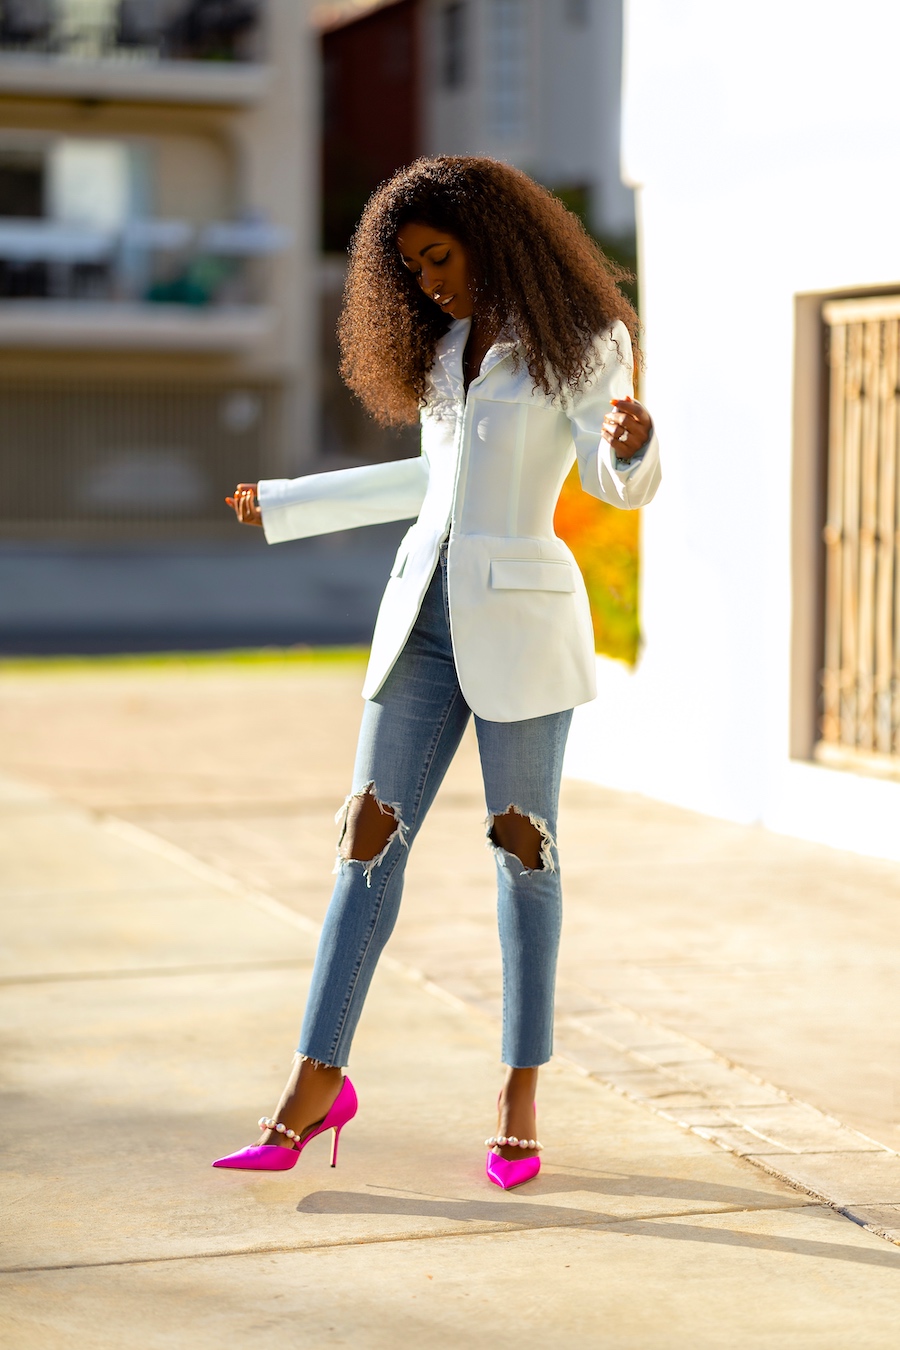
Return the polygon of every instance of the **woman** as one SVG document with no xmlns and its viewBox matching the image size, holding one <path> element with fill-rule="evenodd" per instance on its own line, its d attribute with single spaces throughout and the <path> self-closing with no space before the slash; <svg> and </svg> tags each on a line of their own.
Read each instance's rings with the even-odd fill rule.
<svg viewBox="0 0 900 1350">
<path fill-rule="evenodd" d="M 285 480 L 239 485 L 229 502 L 241 523 L 262 525 L 270 543 L 365 524 L 416 517 L 399 549 L 379 613 L 364 690 L 365 703 L 352 790 L 341 815 L 336 884 L 321 936 L 298 1052 L 275 1115 L 261 1119 L 259 1143 L 215 1163 L 216 1167 L 289 1168 L 306 1142 L 329 1128 L 338 1133 L 356 1111 L 355 1093 L 341 1072 L 379 954 L 396 922 L 407 855 L 472 714 L 476 725 L 488 809 L 487 834 L 496 859 L 504 997 L 503 1060 L 509 1068 L 500 1094 L 498 1132 L 488 1140 L 487 1176 L 503 1189 L 520 1184 L 540 1171 L 534 1104 L 539 1066 L 551 1056 L 554 980 L 562 908 L 555 825 L 563 752 L 574 706 L 595 697 L 595 662 L 588 600 L 575 560 L 553 531 L 554 504 L 576 455 L 585 491 L 628 510 L 651 500 L 659 481 L 658 452 L 648 413 L 631 396 L 636 315 L 616 284 L 622 278 L 560 202 L 519 171 L 485 158 L 445 157 L 415 162 L 377 190 L 364 211 L 353 245 L 340 330 L 343 377 L 384 425 L 421 420 L 422 453 L 415 459 Z"/>
</svg>

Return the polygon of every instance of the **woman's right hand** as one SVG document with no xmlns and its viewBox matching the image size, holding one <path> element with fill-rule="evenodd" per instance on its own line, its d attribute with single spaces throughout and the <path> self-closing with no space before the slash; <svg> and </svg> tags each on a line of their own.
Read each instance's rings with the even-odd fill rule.
<svg viewBox="0 0 900 1350">
<path fill-rule="evenodd" d="M 234 510 L 239 523 L 262 526 L 262 518 L 258 500 L 258 484 L 238 483 L 233 496 L 226 497 L 225 501 Z"/>
</svg>

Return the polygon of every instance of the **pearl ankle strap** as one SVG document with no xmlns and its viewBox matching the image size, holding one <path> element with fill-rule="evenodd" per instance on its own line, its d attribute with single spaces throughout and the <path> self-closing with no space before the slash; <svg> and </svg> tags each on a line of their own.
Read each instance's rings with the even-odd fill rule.
<svg viewBox="0 0 900 1350">
<path fill-rule="evenodd" d="M 485 1147 L 502 1146 L 518 1147 L 523 1149 L 538 1150 L 542 1150 L 543 1146 L 539 1141 L 532 1139 L 519 1139 L 514 1136 L 495 1136 L 485 1140 Z"/>
<path fill-rule="evenodd" d="M 269 1129 L 284 1135 L 288 1140 L 300 1142 L 301 1135 L 288 1128 L 282 1122 L 276 1122 L 273 1118 L 261 1117 L 258 1122 L 259 1129 Z"/>
</svg>

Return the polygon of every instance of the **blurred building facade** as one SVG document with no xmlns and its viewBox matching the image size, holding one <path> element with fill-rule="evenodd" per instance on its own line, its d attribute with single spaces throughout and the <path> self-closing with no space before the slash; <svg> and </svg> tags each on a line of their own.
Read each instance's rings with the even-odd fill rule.
<svg viewBox="0 0 900 1350">
<path fill-rule="evenodd" d="M 17 561 L 48 549 L 68 558 L 71 583 L 88 549 L 122 561 L 128 549 L 216 549 L 235 534 L 221 499 L 237 480 L 299 471 L 315 457 L 315 259 L 317 215 L 317 70 L 306 5 L 298 0 L 2 0 L 0 7 L 0 456 L 5 489 L 0 506 L 6 582 L 0 605 L 0 643 L 14 649 L 30 623 L 26 603 L 17 603 Z M 128 627 L 125 614 L 110 615 L 109 624 Z M 87 600 L 73 595 L 73 613 Z"/>
<path fill-rule="evenodd" d="M 626 240 L 634 233 L 634 192 L 622 182 L 620 170 L 620 134 L 622 15 L 621 0 L 421 0 L 422 86 L 422 151 L 428 154 L 487 154 L 519 166 L 579 209 L 589 227 L 604 240 Z"/>
<path fill-rule="evenodd" d="M 339 355 L 336 332 L 346 270 L 346 251 L 366 200 L 378 184 L 422 152 L 422 115 L 421 8 L 419 0 L 394 0 L 388 3 L 318 6 L 313 12 L 321 26 L 322 191 L 319 328 L 320 388 L 318 444 L 321 455 L 331 463 L 369 462 L 411 455 L 417 451 L 417 429 L 386 432 L 378 428 L 344 386 L 338 373 Z"/>
<path fill-rule="evenodd" d="M 371 0 L 337 2 L 313 10 L 321 26 L 324 81 L 324 242 L 326 251 L 343 250 L 368 193 L 395 169 L 419 154 L 485 154 L 513 163 L 567 198 L 601 239 L 629 241 L 634 231 L 634 196 L 620 174 L 622 0 Z"/>
<path fill-rule="evenodd" d="M 310 198 L 314 199 L 312 131 L 308 109 L 311 69 L 304 70 L 303 16 L 295 0 L 170 0 L 3 0 L 0 27 L 0 413 L 17 499 L 11 525 L 32 533 L 64 523 L 98 531 L 111 524 L 137 525 L 153 503 L 160 518 L 195 523 L 216 520 L 214 498 L 241 464 L 245 477 L 303 460 L 312 352 L 301 318 L 312 282 Z"/>
<path fill-rule="evenodd" d="M 323 146 L 324 238 L 325 251 L 343 251 L 367 194 L 395 169 L 420 154 L 485 154 L 513 163 L 562 195 L 583 214 L 586 224 L 603 240 L 629 240 L 634 232 L 634 196 L 620 174 L 622 0 L 387 0 L 363 5 L 350 1 L 316 7 L 323 30 L 324 127 Z"/>
<path fill-rule="evenodd" d="M 898 250 L 900 113 L 894 91 L 900 13 L 890 0 L 863 0 L 854 12 L 853 31 L 877 36 L 864 64 L 847 63 L 847 9 L 834 0 L 816 6 L 762 0 L 749 11 L 701 0 L 686 9 L 657 0 L 629 0 L 626 10 L 624 166 L 639 196 L 642 314 L 646 327 L 646 395 L 664 447 L 664 487 L 643 515 L 642 618 L 646 649 L 635 673 L 601 658 L 598 703 L 579 711 L 568 767 L 583 776 L 696 809 L 878 856 L 900 858 L 900 256 Z"/>
<path fill-rule="evenodd" d="M 337 372 L 338 353 L 334 333 L 343 283 L 346 250 L 363 205 L 374 188 L 398 168 L 422 154 L 486 154 L 517 165 L 554 190 L 617 257 L 629 264 L 634 253 L 634 193 L 622 182 L 619 164 L 622 32 L 622 0 L 335 0 L 314 6 L 313 15 L 320 28 L 323 78 L 321 329 L 320 446 L 325 454 L 353 461 L 394 457 L 415 452 L 416 433 L 381 433 L 341 385 Z"/>
<path fill-rule="evenodd" d="M 256 531 L 237 531 L 221 500 L 236 481 L 416 453 L 417 433 L 380 432 L 340 383 L 335 332 L 349 238 L 368 193 L 397 167 L 424 152 L 488 153 L 518 164 L 559 192 L 603 239 L 627 240 L 634 227 L 632 197 L 618 173 L 621 0 L 334 0 L 0 0 L 0 460 L 7 489 L 0 504 L 0 651 L 365 639 L 392 539 L 309 541 L 268 551 Z M 346 575 L 336 591 L 327 584 L 339 548 L 346 554 Z"/>
</svg>

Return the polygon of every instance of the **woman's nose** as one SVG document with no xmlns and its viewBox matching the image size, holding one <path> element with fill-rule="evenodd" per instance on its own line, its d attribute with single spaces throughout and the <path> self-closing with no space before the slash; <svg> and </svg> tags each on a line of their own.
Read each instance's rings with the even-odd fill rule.
<svg viewBox="0 0 900 1350">
<path fill-rule="evenodd" d="M 420 278 L 420 284 L 422 288 L 429 296 L 433 296 L 436 290 L 440 290 L 440 282 L 427 270 L 423 267 Z"/>
</svg>

